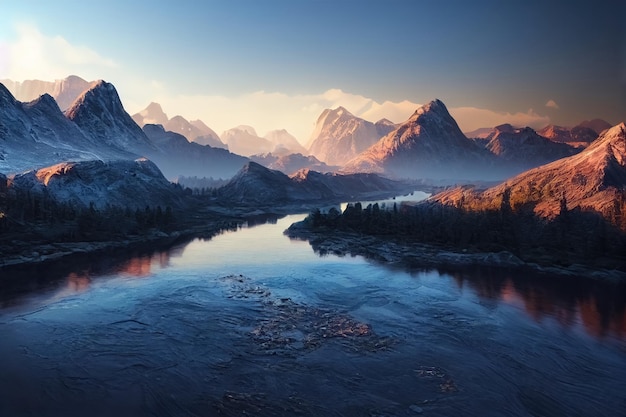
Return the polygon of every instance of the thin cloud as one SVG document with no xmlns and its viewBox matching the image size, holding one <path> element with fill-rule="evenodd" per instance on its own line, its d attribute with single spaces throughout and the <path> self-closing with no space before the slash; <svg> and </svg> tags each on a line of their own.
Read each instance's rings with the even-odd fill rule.
<svg viewBox="0 0 626 417">
<path fill-rule="evenodd" d="M 92 78 L 102 78 L 97 76 L 96 72 L 102 73 L 105 69 L 117 68 L 117 64 L 112 60 L 101 56 L 96 52 L 84 46 L 73 45 L 61 36 L 47 36 L 41 33 L 33 24 L 17 24 L 15 28 L 16 40 L 3 46 L 3 53 L 8 59 L 0 67 L 0 78 L 7 78 L 16 81 L 22 81 L 28 79 L 38 79 L 47 80 L 64 78 L 71 74 L 79 73 L 85 76 L 96 75 Z"/>
<path fill-rule="evenodd" d="M 274 129 L 286 129 L 303 143 L 306 143 L 314 128 L 315 122 L 324 109 L 342 106 L 357 116 L 373 122 L 385 118 L 397 123 L 406 121 L 421 104 L 406 100 L 398 102 L 386 101 L 380 102 L 368 97 L 334 88 L 316 94 L 288 95 L 283 93 L 259 91 L 230 97 L 215 95 L 181 95 L 168 89 L 166 80 L 151 80 L 144 74 L 124 72 L 116 62 L 85 46 L 73 45 L 61 36 L 48 36 L 41 33 L 34 25 L 23 24 L 15 26 L 16 35 L 14 41 L 0 45 L 0 77 L 20 81 L 27 79 L 39 79 L 49 81 L 75 74 L 90 80 L 105 79 L 116 86 L 127 111 L 132 114 L 142 110 L 152 101 L 160 103 L 168 116 L 181 115 L 190 120 L 201 119 L 218 133 L 241 124 L 251 125 L 262 135 Z M 531 110 L 525 113 L 509 113 L 471 107 L 448 108 L 463 131 L 509 123 L 518 126 L 542 127 L 549 124 L 549 118 L 540 115 Z"/>
<path fill-rule="evenodd" d="M 553 100 L 551 99 L 546 102 L 545 106 L 552 109 L 559 109 L 559 105 Z"/>
<path fill-rule="evenodd" d="M 456 120 L 462 131 L 467 132 L 483 127 L 493 127 L 505 123 L 509 123 L 515 126 L 527 126 L 536 129 L 544 127 L 550 123 L 550 118 L 536 113 L 532 108 L 525 112 L 518 112 L 514 113 L 506 112 L 501 112 L 485 109 L 470 107 L 450 108 L 450 113 Z"/>
</svg>

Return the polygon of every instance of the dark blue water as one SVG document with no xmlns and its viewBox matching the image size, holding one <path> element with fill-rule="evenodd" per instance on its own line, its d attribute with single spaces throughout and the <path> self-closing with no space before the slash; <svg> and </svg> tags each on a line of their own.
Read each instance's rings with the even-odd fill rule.
<svg viewBox="0 0 626 417">
<path fill-rule="evenodd" d="M 96 258 L 76 257 L 55 265 L 3 271 L 0 318 L 0 416 L 245 416 L 566 416 L 626 416 L 626 295 L 624 285 L 484 268 L 413 271 L 387 267 L 359 257 L 317 256 L 307 242 L 289 240 L 282 232 L 301 215 L 203 240 L 153 251 L 101 255 Z"/>
</svg>

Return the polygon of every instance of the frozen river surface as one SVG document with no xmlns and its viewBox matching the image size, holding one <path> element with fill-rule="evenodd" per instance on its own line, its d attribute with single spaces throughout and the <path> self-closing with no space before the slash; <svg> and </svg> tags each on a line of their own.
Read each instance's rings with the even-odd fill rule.
<svg viewBox="0 0 626 417">
<path fill-rule="evenodd" d="M 385 266 L 359 257 L 318 256 L 306 242 L 290 240 L 281 233 L 300 215 L 163 250 L 71 259 L 62 264 L 0 272 L 0 416 L 416 416 L 626 416 L 626 296 L 624 285 L 490 269 L 409 271 Z"/>
</svg>

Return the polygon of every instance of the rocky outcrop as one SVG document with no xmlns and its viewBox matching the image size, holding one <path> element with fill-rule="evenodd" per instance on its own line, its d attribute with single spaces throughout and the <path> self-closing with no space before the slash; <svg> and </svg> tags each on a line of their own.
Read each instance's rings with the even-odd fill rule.
<svg viewBox="0 0 626 417">
<path fill-rule="evenodd" d="M 181 188 L 167 181 L 156 165 L 144 158 L 133 161 L 114 161 L 106 162 L 100 161 L 66 162 L 16 175 L 10 178 L 10 188 L 15 191 L 26 192 L 33 194 L 44 194 L 60 203 L 69 203 L 79 207 L 93 207 L 97 209 L 103 209 L 109 206 L 136 208 L 142 209 L 147 206 L 154 207 L 180 207 L 183 203 L 183 193 Z"/>
</svg>

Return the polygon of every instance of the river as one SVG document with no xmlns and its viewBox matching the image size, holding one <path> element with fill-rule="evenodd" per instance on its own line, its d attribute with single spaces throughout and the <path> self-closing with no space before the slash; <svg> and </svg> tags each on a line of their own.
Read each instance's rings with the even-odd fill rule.
<svg viewBox="0 0 626 417">
<path fill-rule="evenodd" d="M 624 285 L 487 268 L 447 271 L 392 268 L 360 257 L 318 256 L 307 242 L 288 239 L 282 231 L 305 216 L 293 215 L 252 227 L 157 250 L 69 258 L 57 264 L 1 271 L 0 325 L 0 416 L 389 416 L 626 416 L 626 293 Z"/>
</svg>

